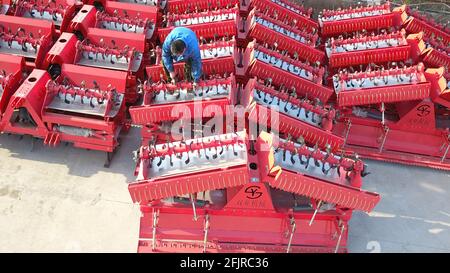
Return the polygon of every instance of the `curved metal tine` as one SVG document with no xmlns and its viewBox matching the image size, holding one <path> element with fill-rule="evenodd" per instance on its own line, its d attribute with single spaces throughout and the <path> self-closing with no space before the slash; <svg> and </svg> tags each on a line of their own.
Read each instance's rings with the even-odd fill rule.
<svg viewBox="0 0 450 273">
<path fill-rule="evenodd" d="M 52 14 L 52 19 L 53 21 L 57 21 L 58 20 L 57 13 L 55 10 Z"/>
<path fill-rule="evenodd" d="M 257 89 L 255 89 L 255 91 L 259 99 L 261 99 L 261 90 Z"/>
<path fill-rule="evenodd" d="M 290 153 L 291 157 L 290 159 L 292 164 L 295 165 L 295 159 L 294 158 L 296 154 L 296 150 L 294 150 L 294 151 Z"/>
<path fill-rule="evenodd" d="M 197 89 L 200 90 L 200 93 L 197 94 L 195 91 L 194 89 L 194 93 L 193 91 L 194 95 L 195 96 L 202 97 L 203 95 L 203 91 L 204 93 L 203 88 L 204 87 L 201 87 Z"/>
<path fill-rule="evenodd" d="M 287 107 L 290 102 L 289 103 L 290 96 L 289 94 L 288 99 L 289 100 L 285 101 L 284 111 L 287 113 L 289 111 Z M 291 103 L 291 107 L 292 109 L 292 105 Z"/>
<path fill-rule="evenodd" d="M 66 104 L 70 104 L 70 102 L 67 98 L 67 95 L 71 95 L 70 94 L 66 92 L 64 95 L 64 101 Z"/>
<path fill-rule="evenodd" d="M 341 170 L 340 163 L 337 167 L 337 173 L 340 178 L 341 176 L 341 172 L 340 168 Z"/>
<path fill-rule="evenodd" d="M 96 53 L 95 52 L 87 51 L 86 51 L 88 59 L 89 60 L 94 60 L 94 56 L 96 56 Z M 92 53 L 93 56 L 91 56 Z"/>
<path fill-rule="evenodd" d="M 164 156 L 157 157 L 159 158 L 159 162 L 157 163 L 157 167 L 160 167 L 162 163 L 165 158 L 165 154 Z"/>
<path fill-rule="evenodd" d="M 222 149 L 221 150 L 218 154 L 220 156 L 222 156 L 224 152 L 225 149 L 224 146 L 218 146 Z"/>
<path fill-rule="evenodd" d="M 90 99 L 90 106 L 91 108 L 95 108 L 95 106 L 93 102 L 94 97 L 92 96 Z"/>
<path fill-rule="evenodd" d="M 181 97 L 181 89 L 176 89 L 175 91 L 174 89 L 174 94 L 173 94 L 177 100 Z M 177 91 L 179 92 L 176 92 Z"/>
<path fill-rule="evenodd" d="M 189 151 L 187 151 L 186 154 L 187 154 L 187 158 L 184 162 L 187 166 L 190 162 L 190 160 Z"/>
<path fill-rule="evenodd" d="M 267 100 L 267 96 L 271 96 L 269 94 L 265 93 L 264 92 L 263 102 L 265 103 L 269 102 Z"/>
<path fill-rule="evenodd" d="M 234 156 L 238 156 L 238 152 L 236 152 L 235 145 L 234 143 L 230 145 L 232 145 L 232 148 Z"/>
<path fill-rule="evenodd" d="M 27 40 L 23 41 L 22 46 L 22 51 L 27 52 L 28 52 L 27 43 L 26 41 Z"/>
</svg>

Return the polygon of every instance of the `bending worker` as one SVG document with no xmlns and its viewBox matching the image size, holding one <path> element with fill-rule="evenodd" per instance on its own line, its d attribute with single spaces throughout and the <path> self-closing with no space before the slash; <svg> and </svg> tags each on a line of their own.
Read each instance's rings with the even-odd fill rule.
<svg viewBox="0 0 450 273">
<path fill-rule="evenodd" d="M 169 82 L 176 83 L 176 77 L 173 62 L 185 61 L 184 72 L 184 79 L 194 83 L 194 87 L 198 82 L 202 74 L 202 65 L 198 39 L 195 33 L 188 28 L 182 27 L 177 27 L 172 30 L 165 40 L 162 47 L 162 59 L 164 70 Z"/>
</svg>

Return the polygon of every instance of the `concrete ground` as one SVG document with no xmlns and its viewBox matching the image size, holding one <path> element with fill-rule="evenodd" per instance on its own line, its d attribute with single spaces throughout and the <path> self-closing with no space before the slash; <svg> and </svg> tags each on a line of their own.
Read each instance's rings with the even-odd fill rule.
<svg viewBox="0 0 450 273">
<path fill-rule="evenodd" d="M 123 136 L 122 144 L 109 169 L 103 168 L 105 154 L 98 152 L 84 150 L 62 145 L 56 148 L 44 147 L 40 141 L 31 153 L 31 139 L 27 137 L 20 141 L 18 136 L 0 135 L 0 252 L 136 252 L 139 223 L 139 208 L 132 204 L 128 194 L 126 182 L 134 179 L 132 172 L 134 165 L 131 159 L 131 152 L 139 145 L 139 131 L 133 128 L 128 135 Z M 349 251 L 356 252 L 450 252 L 450 173 L 422 168 L 368 161 L 372 174 L 366 177 L 364 187 L 368 190 L 376 191 L 381 194 L 382 200 L 371 214 L 356 212 L 351 220 L 349 242 Z"/>
</svg>

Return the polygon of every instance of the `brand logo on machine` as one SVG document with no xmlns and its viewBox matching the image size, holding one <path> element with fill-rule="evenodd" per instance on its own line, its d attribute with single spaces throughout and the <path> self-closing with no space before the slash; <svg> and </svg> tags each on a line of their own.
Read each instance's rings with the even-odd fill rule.
<svg viewBox="0 0 450 273">
<path fill-rule="evenodd" d="M 420 105 L 417 109 L 418 113 L 416 114 L 420 117 L 424 117 L 430 114 L 431 113 L 430 108 L 430 106 L 428 105 Z"/>
<path fill-rule="evenodd" d="M 262 196 L 263 193 L 260 191 L 260 187 L 258 186 L 250 186 L 245 189 L 246 197 L 249 199 L 257 199 Z"/>
</svg>

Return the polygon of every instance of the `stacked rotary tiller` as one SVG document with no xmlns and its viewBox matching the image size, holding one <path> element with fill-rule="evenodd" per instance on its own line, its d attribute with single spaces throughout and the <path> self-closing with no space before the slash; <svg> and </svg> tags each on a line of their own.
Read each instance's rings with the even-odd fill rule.
<svg viewBox="0 0 450 273">
<path fill-rule="evenodd" d="M 326 59 L 324 51 L 319 50 L 319 24 L 310 19 L 311 11 L 284 1 L 198 1 L 189 4 L 182 1 L 168 1 L 161 28 L 156 31 L 161 42 L 176 25 L 190 27 L 199 37 L 204 76 L 196 88 L 183 80 L 183 63 L 174 65 L 179 80 L 176 84 L 168 83 L 161 64 L 161 44 L 157 45 L 151 54 L 153 64 L 146 67 L 147 79 L 139 86 L 143 93 L 143 104 L 129 108 L 133 123 L 142 126 L 142 147 L 135 152 L 137 180 L 128 185 L 133 201 L 141 205 L 142 214 L 138 252 L 347 252 L 348 224 L 354 209 L 370 212 L 380 199 L 378 194 L 361 190 L 362 178 L 368 174 L 367 167 L 356 154 L 346 158 L 340 149 L 345 141 L 342 137 L 333 133 L 336 120 L 336 110 L 329 102 L 334 94 L 333 89 L 323 84 L 327 71 L 323 65 Z"/>
<path fill-rule="evenodd" d="M 137 179 L 128 185 L 133 202 L 139 203 L 142 214 L 138 252 L 347 252 L 348 224 L 354 209 L 369 212 L 379 203 L 380 195 L 362 190 L 362 179 L 369 173 L 362 157 L 450 170 L 449 92 L 446 79 L 450 80 L 449 31 L 405 6 L 392 9 L 389 4 L 321 12 L 318 22 L 310 18 L 313 11 L 285 0 L 212 0 L 180 1 L 139 0 L 101 1 L 49 0 L 12 1 L 4 0 L 0 2 L 0 133 L 34 136 L 53 146 L 66 141 L 77 147 L 107 152 L 106 167 L 119 144 L 120 133 L 128 129 L 127 106 L 133 124 L 142 127 L 142 146 L 134 153 Z M 168 83 L 161 62 L 161 45 L 171 30 L 179 26 L 191 28 L 199 38 L 203 75 L 196 87 L 184 80 L 184 63 L 174 64 L 178 80 L 176 84 Z"/>
<path fill-rule="evenodd" d="M 325 40 L 325 49 L 329 62 L 328 85 L 333 87 L 336 95 L 336 106 L 339 110 L 339 121 L 332 131 L 344 138 L 344 149 L 349 152 L 355 152 L 364 157 L 375 159 L 450 170 L 450 124 L 449 113 L 450 99 L 445 76 L 448 70 L 449 60 L 448 50 L 449 34 L 433 23 L 407 12 L 405 6 L 392 9 L 388 2 L 380 6 L 358 8 L 323 12 L 319 17 L 322 35 Z"/>
<path fill-rule="evenodd" d="M 160 4 L 143 2 L 135 4 L 119 1 L 86 2 L 76 1 L 49 1 L 45 3 L 38 1 L 17 1 L 10 5 L 2 5 L 2 15 L 0 15 L 0 53 L 23 57 L 19 59 L 2 58 L 2 80 L 0 132 L 9 134 L 30 135 L 35 139 L 40 138 L 48 145 L 55 146 L 61 142 L 72 143 L 77 147 L 107 152 L 105 166 L 109 166 L 113 154 L 119 145 L 120 133 L 127 130 L 130 124 L 126 117 L 126 104 L 135 103 L 139 98 L 137 85 L 144 76 L 144 69 L 150 58 L 150 50 L 154 45 L 156 25 L 161 21 Z M 13 70 L 12 61 L 16 63 L 18 72 Z"/>
</svg>

